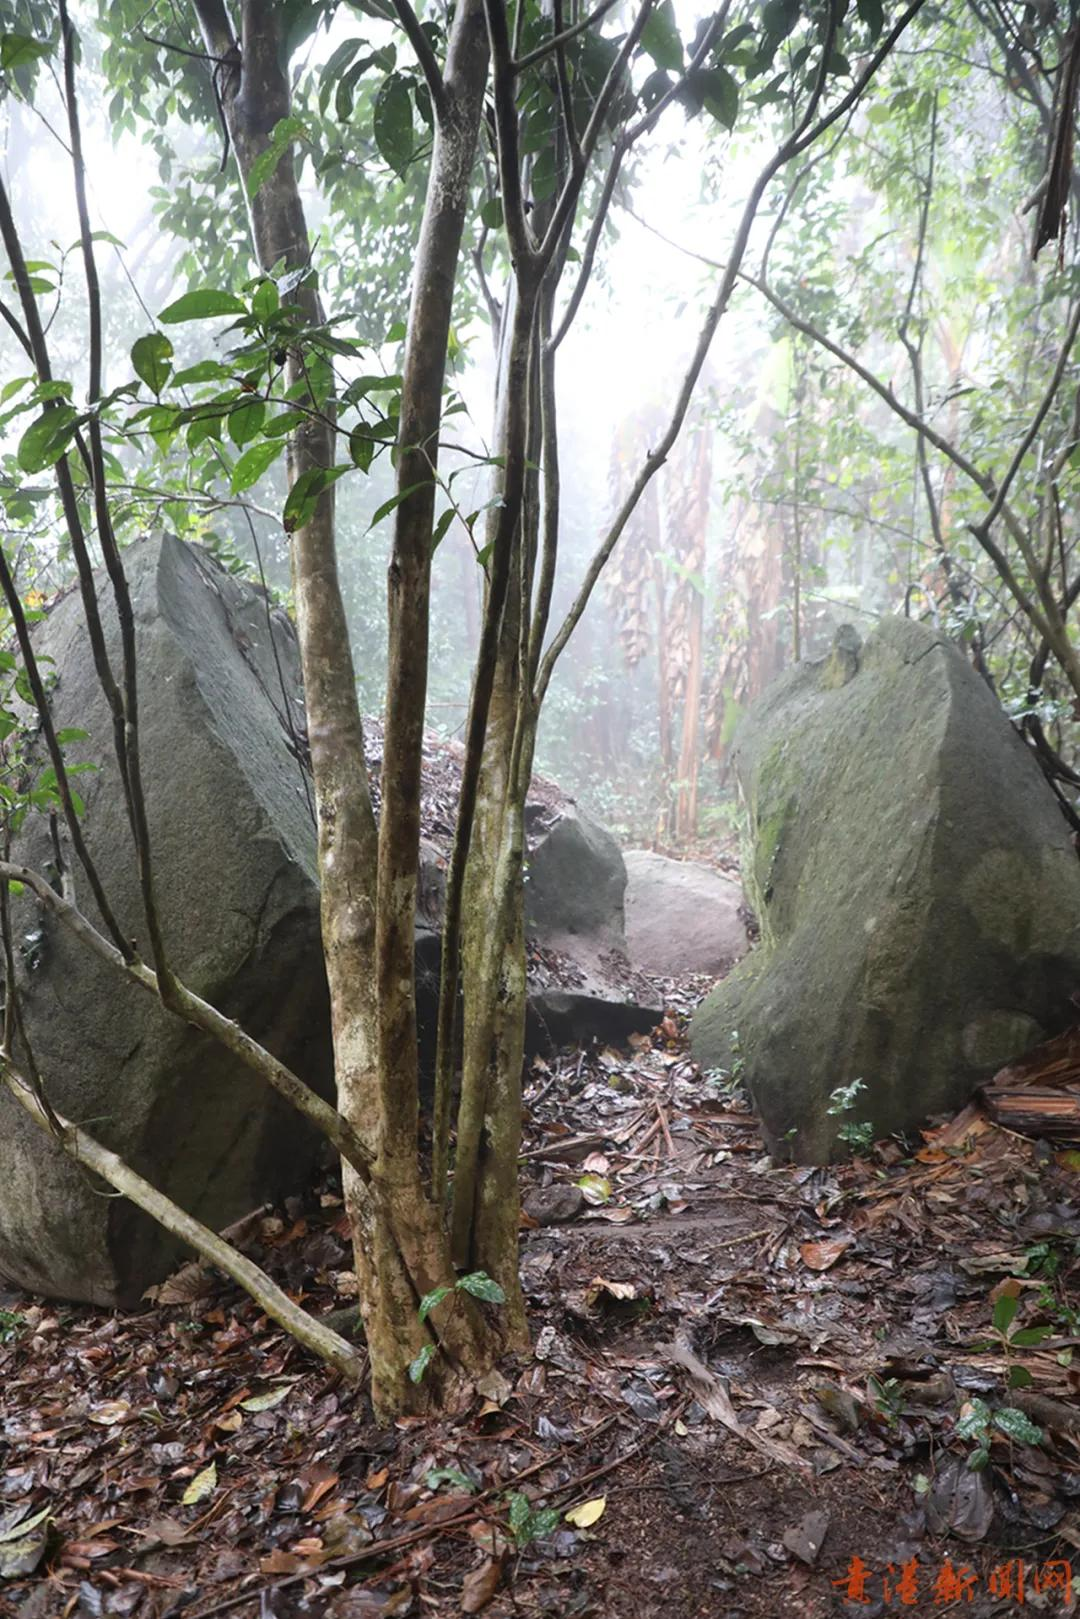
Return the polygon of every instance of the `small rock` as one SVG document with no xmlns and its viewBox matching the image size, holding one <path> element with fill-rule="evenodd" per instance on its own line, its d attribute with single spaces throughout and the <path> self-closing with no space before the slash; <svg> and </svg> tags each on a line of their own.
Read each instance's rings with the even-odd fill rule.
<svg viewBox="0 0 1080 1619">
<path fill-rule="evenodd" d="M 576 1185 L 554 1184 L 548 1187 L 538 1187 L 528 1194 L 524 1201 L 525 1213 L 541 1227 L 574 1220 L 583 1210 L 586 1201 L 583 1191 Z"/>
</svg>

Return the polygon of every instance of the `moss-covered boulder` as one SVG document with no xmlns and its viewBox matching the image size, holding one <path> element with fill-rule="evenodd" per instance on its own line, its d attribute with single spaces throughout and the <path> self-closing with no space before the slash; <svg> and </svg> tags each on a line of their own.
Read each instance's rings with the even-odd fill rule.
<svg viewBox="0 0 1080 1619">
<path fill-rule="evenodd" d="M 944 636 L 906 619 L 886 619 L 862 646 L 846 626 L 828 658 L 799 664 L 774 684 L 747 716 L 736 743 L 736 771 L 749 816 L 748 895 L 761 923 L 761 944 L 701 1005 L 692 1025 L 693 1052 L 704 1067 L 741 1065 L 774 1151 L 821 1163 L 843 1149 L 842 1126 L 869 1121 L 877 1134 L 910 1131 L 932 1114 L 960 1106 L 997 1067 L 1076 1015 L 1069 998 L 1080 986 L 1080 867 L 1069 831 L 1039 770 L 986 686 Z M 835 1090 L 863 1081 L 847 1113 L 829 1112 Z"/>
</svg>

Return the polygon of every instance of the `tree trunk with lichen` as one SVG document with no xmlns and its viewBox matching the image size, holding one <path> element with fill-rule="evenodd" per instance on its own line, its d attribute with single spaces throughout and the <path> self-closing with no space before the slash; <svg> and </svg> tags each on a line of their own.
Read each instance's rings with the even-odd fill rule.
<svg viewBox="0 0 1080 1619">
<path fill-rule="evenodd" d="M 482 11 L 475 0 L 465 0 L 452 31 L 415 275 L 403 389 L 400 487 L 423 486 L 399 506 L 390 579 L 390 666 L 380 825 L 376 824 L 365 764 L 363 731 L 337 566 L 332 488 L 322 495 L 312 516 L 291 534 L 292 566 L 316 800 L 323 942 L 330 993 L 338 1105 L 374 1154 L 369 1183 L 345 1168 L 345 1187 L 376 1410 L 382 1416 L 453 1399 L 454 1386 L 487 1368 L 499 1344 L 473 1299 L 453 1289 L 454 1278 L 442 1213 L 422 1184 L 417 1148 L 418 1102 L 413 952 L 434 466 L 453 285 L 486 74 L 487 52 Z M 221 78 L 223 108 L 248 200 L 253 242 L 261 268 L 304 266 L 309 260 L 309 237 L 291 156 L 287 151 L 254 192 L 249 182 L 255 162 L 269 148 L 273 129 L 289 113 L 289 84 L 280 49 L 279 14 L 270 0 L 244 0 L 239 39 L 220 0 L 194 0 L 207 49 L 225 64 Z M 289 486 L 311 469 L 334 466 L 335 431 L 326 408 L 305 414 L 289 445 Z M 313 273 L 292 294 L 315 324 L 323 319 Z M 289 385 L 307 386 L 302 353 L 288 357 Z M 450 1294 L 421 1320 L 421 1299 L 440 1287 Z"/>
</svg>

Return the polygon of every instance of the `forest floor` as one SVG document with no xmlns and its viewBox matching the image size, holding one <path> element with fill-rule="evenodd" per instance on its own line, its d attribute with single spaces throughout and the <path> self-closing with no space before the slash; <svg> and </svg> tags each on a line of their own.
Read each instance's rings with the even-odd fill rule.
<svg viewBox="0 0 1080 1619">
<path fill-rule="evenodd" d="M 578 1050 L 530 1073 L 524 1168 L 533 1220 L 522 1233 L 522 1263 L 536 1349 L 458 1418 L 375 1427 L 366 1398 L 311 1362 L 230 1285 L 193 1263 L 177 1272 L 143 1313 L 124 1315 L 3 1295 L 0 1327 L 0 1615 L 29 1619 L 123 1615 L 196 1619 L 359 1619 L 411 1615 L 775 1619 L 775 1615 L 1075 1613 L 1080 1602 L 1080 1229 L 1075 1198 L 1080 1157 L 1000 1130 L 974 1108 L 936 1129 L 912 1155 L 890 1142 L 844 1167 L 775 1167 L 739 1092 L 702 1078 L 685 1053 L 680 1011 L 628 1051 Z M 353 1281 L 340 1196 L 331 1184 L 282 1209 L 253 1214 L 240 1238 L 249 1250 L 316 1313 L 346 1304 Z"/>
</svg>

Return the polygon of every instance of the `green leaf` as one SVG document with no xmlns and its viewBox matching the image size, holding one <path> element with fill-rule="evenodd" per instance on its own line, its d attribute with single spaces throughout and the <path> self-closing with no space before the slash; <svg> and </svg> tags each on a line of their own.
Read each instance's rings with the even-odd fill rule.
<svg viewBox="0 0 1080 1619">
<path fill-rule="evenodd" d="M 427 480 L 412 485 L 398 492 L 377 508 L 368 526 L 368 533 L 373 528 L 409 496 L 416 491 L 424 487 Z"/>
<path fill-rule="evenodd" d="M 229 434 L 235 444 L 240 447 L 250 442 L 259 432 L 262 426 L 266 411 L 265 403 L 260 399 L 250 399 L 229 413 L 228 424 Z"/>
<path fill-rule="evenodd" d="M 346 472 L 353 469 L 349 466 L 340 466 L 329 469 L 313 468 L 302 474 L 291 489 L 285 505 L 282 520 L 286 532 L 292 532 L 306 524 L 314 513 L 321 495 Z"/>
<path fill-rule="evenodd" d="M 501 1304 L 506 1303 L 506 1296 L 502 1287 L 484 1271 L 478 1271 L 461 1276 L 456 1284 L 457 1288 L 487 1302 Z"/>
<path fill-rule="evenodd" d="M 1019 1304 L 1018 1298 L 1010 1294 L 1003 1294 L 996 1300 L 991 1321 L 996 1332 L 1005 1334 L 1016 1316 Z"/>
<path fill-rule="evenodd" d="M 56 464 L 74 433 L 77 421 L 77 413 L 73 407 L 61 404 L 47 410 L 28 427 L 20 440 L 17 455 L 18 465 L 25 473 L 36 473 Z"/>
<path fill-rule="evenodd" d="M 160 313 L 159 320 L 166 325 L 227 315 L 247 313 L 245 303 L 235 295 L 222 289 L 203 288 L 190 291 L 173 302 Z"/>
<path fill-rule="evenodd" d="M 229 369 L 217 361 L 207 359 L 199 362 L 175 375 L 173 379 L 174 386 L 178 387 L 210 381 L 226 379 L 230 376 Z"/>
<path fill-rule="evenodd" d="M 1023 1365 L 1013 1365 L 1010 1370 L 1008 1378 L 1008 1388 L 1013 1389 L 1022 1388 L 1031 1386 L 1033 1382 L 1032 1374 Z"/>
<path fill-rule="evenodd" d="M 662 0 L 661 5 L 654 9 L 644 27 L 641 36 L 641 48 L 651 57 L 658 67 L 672 71 L 680 71 L 683 65 L 683 48 L 676 23 L 672 0 Z"/>
<path fill-rule="evenodd" d="M 480 209 L 480 220 L 489 229 L 499 229 L 503 222 L 503 205 L 500 197 L 493 197 L 485 200 Z"/>
<path fill-rule="evenodd" d="M 509 1508 L 508 1515 L 510 1528 L 517 1538 L 526 1528 L 532 1516 L 532 1510 L 530 1500 L 521 1492 L 513 1492 L 509 1498 Z"/>
<path fill-rule="evenodd" d="M 86 740 L 90 734 L 86 731 L 78 728 L 66 728 L 56 733 L 56 741 L 61 747 L 74 742 Z"/>
<path fill-rule="evenodd" d="M 432 1342 L 424 1345 L 409 1366 L 408 1373 L 410 1380 L 415 1384 L 419 1384 L 423 1379 L 432 1360 L 437 1352 L 436 1347 Z"/>
<path fill-rule="evenodd" d="M 53 47 L 50 43 L 39 41 L 29 36 L 12 33 L 5 33 L 0 38 L 0 71 L 7 73 L 31 63 L 52 53 Z"/>
<path fill-rule="evenodd" d="M 309 131 L 301 118 L 289 116 L 275 124 L 268 146 L 253 162 L 247 176 L 247 188 L 249 199 L 254 200 L 266 182 L 274 172 L 285 153 L 294 142 L 310 140 Z"/>
<path fill-rule="evenodd" d="M 174 351 L 172 343 L 164 333 L 152 332 L 137 339 L 130 352 L 133 367 L 137 375 L 156 395 L 160 394 L 168 379 L 172 368 L 171 362 Z"/>
<path fill-rule="evenodd" d="M 385 78 L 376 97 L 373 119 L 374 138 L 380 154 L 389 167 L 399 174 L 403 172 L 414 152 L 414 137 L 412 111 L 413 103 L 408 84 L 404 76 L 395 72 Z"/>
<path fill-rule="evenodd" d="M 884 22 L 884 12 L 882 0 L 857 0 L 857 10 L 860 18 L 866 24 L 872 41 L 877 39 L 882 30 Z"/>
<path fill-rule="evenodd" d="M 418 1317 L 420 1322 L 424 1322 L 431 1311 L 437 1307 L 453 1290 L 450 1286 L 442 1285 L 426 1293 L 419 1304 Z"/>
<path fill-rule="evenodd" d="M 472 1494 L 476 1493 L 478 1486 L 470 1477 L 458 1469 L 451 1467 L 443 1467 L 431 1470 L 426 1476 L 425 1482 L 428 1488 L 436 1489 L 440 1483 L 446 1482 L 467 1493 Z"/>
<path fill-rule="evenodd" d="M 799 19 L 801 7 L 800 0 L 766 0 L 762 13 L 762 19 L 766 32 L 774 42 L 780 41 L 793 31 Z"/>
<path fill-rule="evenodd" d="M 264 279 L 259 284 L 252 297 L 252 312 L 258 320 L 265 323 L 277 312 L 280 304 L 280 298 L 276 284 L 271 279 Z"/>
<path fill-rule="evenodd" d="M 252 487 L 282 453 L 285 447 L 284 439 L 279 438 L 271 441 L 262 441 L 250 446 L 238 459 L 232 471 L 231 487 L 233 494 L 238 494 Z"/>
<path fill-rule="evenodd" d="M 990 1409 L 983 1400 L 975 1398 L 971 1401 L 967 1410 L 958 1418 L 955 1431 L 958 1438 L 966 1439 L 984 1435 L 989 1425 L 991 1416 Z"/>
<path fill-rule="evenodd" d="M 1053 1333 L 1054 1329 L 1049 1323 L 1040 1326 L 1021 1329 L 1010 1336 L 1010 1343 L 1015 1346 L 1024 1347 L 1037 1346 Z"/>
<path fill-rule="evenodd" d="M 1028 1418 L 1024 1412 L 1014 1407 L 1007 1407 L 995 1411 L 993 1419 L 994 1425 L 1011 1440 L 1032 1445 L 1041 1444 L 1043 1436 L 1042 1430 Z"/>
<path fill-rule="evenodd" d="M 450 507 L 441 514 L 433 530 L 431 549 L 432 555 L 437 550 L 456 514 L 455 509 Z"/>
<path fill-rule="evenodd" d="M 984 1447 L 980 1447 L 971 1453 L 968 1459 L 967 1466 L 970 1471 L 977 1472 L 984 1470 L 990 1459 L 990 1450 Z"/>
<path fill-rule="evenodd" d="M 737 118 L 739 103 L 739 88 L 733 76 L 723 67 L 716 67 L 694 75 L 693 86 L 701 95 L 703 104 L 713 117 L 727 130 L 733 129 Z"/>
<path fill-rule="evenodd" d="M 361 429 L 356 429 L 350 434 L 349 443 L 349 451 L 355 465 L 362 471 L 368 472 L 375 452 L 375 441 Z"/>
</svg>

